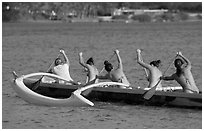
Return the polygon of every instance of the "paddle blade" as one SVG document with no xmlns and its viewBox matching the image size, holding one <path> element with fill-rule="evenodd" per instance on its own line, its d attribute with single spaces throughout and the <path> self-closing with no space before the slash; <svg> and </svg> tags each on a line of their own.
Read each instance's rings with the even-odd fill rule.
<svg viewBox="0 0 204 131">
<path fill-rule="evenodd" d="M 149 100 L 154 94 L 156 90 L 156 87 L 158 86 L 155 86 L 153 87 L 149 90 L 144 93 L 143 97 L 144 99 Z"/>
</svg>

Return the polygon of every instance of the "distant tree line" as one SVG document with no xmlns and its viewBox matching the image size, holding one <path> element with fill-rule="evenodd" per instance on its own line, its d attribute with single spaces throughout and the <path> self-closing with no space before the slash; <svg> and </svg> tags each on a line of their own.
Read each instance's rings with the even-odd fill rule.
<svg viewBox="0 0 204 131">
<path fill-rule="evenodd" d="M 123 7 L 131 9 L 169 9 L 167 10 L 174 12 L 172 11 L 191 12 L 198 13 L 198 12 L 202 13 L 202 3 L 200 2 L 3 2 L 2 5 L 2 20 L 5 21 L 30 20 L 29 19 L 35 20 L 40 19 L 49 19 L 53 12 L 56 13 L 59 18 L 62 19 L 67 18 L 71 12 L 73 16 L 81 18 L 91 17 L 102 16 L 108 16 L 112 15 L 113 10 L 116 9 L 123 8 Z"/>
</svg>

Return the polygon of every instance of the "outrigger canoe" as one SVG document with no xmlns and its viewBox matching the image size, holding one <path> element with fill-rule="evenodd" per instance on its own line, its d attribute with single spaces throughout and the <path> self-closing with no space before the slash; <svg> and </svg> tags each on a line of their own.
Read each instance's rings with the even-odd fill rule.
<svg viewBox="0 0 204 131">
<path fill-rule="evenodd" d="M 67 81 L 62 78 L 53 74 L 45 73 L 34 73 L 19 77 L 15 74 L 12 82 L 13 86 L 12 86 L 19 96 L 26 101 L 30 103 L 41 105 L 58 106 L 77 106 L 88 105 L 92 106 L 95 104 L 90 100 L 94 101 L 115 102 L 124 102 L 130 104 L 141 104 L 145 105 L 164 106 L 185 107 L 202 109 L 202 93 L 196 94 L 186 93 L 182 92 L 182 87 L 164 87 L 161 89 L 157 89 L 153 96 L 150 100 L 146 100 L 143 98 L 143 94 L 150 89 L 146 88 L 119 88 L 118 85 L 127 86 L 123 84 L 115 82 L 101 82 L 96 84 L 92 84 L 87 86 L 83 85 L 76 85 L 62 84 L 50 82 L 41 82 L 39 86 L 35 91 L 31 90 L 33 85 L 38 79 L 29 78 L 35 76 L 46 76 L 55 78 Z M 88 91 L 89 95 L 84 95 L 83 92 L 87 92 Z"/>
<path fill-rule="evenodd" d="M 12 86 L 13 88 L 20 97 L 29 103 L 40 105 L 53 106 L 85 106 L 89 105 L 92 106 L 95 104 L 93 103 L 81 95 L 82 92 L 94 87 L 94 86 L 105 85 L 115 85 L 128 86 L 126 85 L 121 83 L 111 82 L 106 82 L 95 84 L 84 86 L 86 85 L 76 85 L 74 86 L 70 85 L 64 89 L 70 88 L 74 88 L 75 90 L 70 91 L 70 89 L 67 93 L 66 96 L 62 97 L 62 96 L 57 97 L 53 97 L 45 94 L 44 95 L 43 90 L 46 91 L 46 88 L 50 88 L 52 84 L 47 84 L 47 87 L 44 87 L 40 85 L 39 86 L 36 90 L 32 90 L 32 87 L 36 81 L 36 80 L 33 81 L 30 77 L 42 76 L 45 77 L 56 78 L 60 80 L 62 80 L 69 83 L 67 80 L 59 76 L 53 74 L 47 73 L 32 73 L 27 75 L 23 75 L 19 77 L 18 76 L 14 71 L 13 74 L 14 78 L 12 81 Z M 51 92 L 45 92 L 47 93 L 54 94 L 52 90 Z"/>
</svg>

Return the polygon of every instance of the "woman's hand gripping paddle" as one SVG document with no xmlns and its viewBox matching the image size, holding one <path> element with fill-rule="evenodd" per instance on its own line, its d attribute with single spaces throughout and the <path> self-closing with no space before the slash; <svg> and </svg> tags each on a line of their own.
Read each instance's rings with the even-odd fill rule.
<svg viewBox="0 0 204 131">
<path fill-rule="evenodd" d="M 143 96 L 144 99 L 149 100 L 155 93 L 156 89 L 158 85 L 161 81 L 163 79 L 160 79 L 154 87 L 153 87 L 149 90 L 144 93 Z M 164 73 L 163 76 L 165 74 L 173 63 L 175 59 L 178 55 L 178 53 L 173 59 L 171 63 Z"/>
</svg>

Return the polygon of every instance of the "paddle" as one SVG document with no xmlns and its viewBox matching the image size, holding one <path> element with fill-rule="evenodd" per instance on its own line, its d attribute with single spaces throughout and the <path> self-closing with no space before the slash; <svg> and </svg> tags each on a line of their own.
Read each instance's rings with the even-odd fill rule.
<svg viewBox="0 0 204 131">
<path fill-rule="evenodd" d="M 30 89 L 35 90 L 39 87 L 41 81 L 44 76 L 44 74 L 39 80 L 34 83 L 33 82 L 33 87 Z M 51 68 L 55 61 L 53 61 L 46 72 L 47 74 L 49 72 Z M 57 58 L 61 55 L 59 54 L 58 54 Z"/>
<path fill-rule="evenodd" d="M 108 60 L 109 61 L 112 59 L 115 54 L 114 52 Z M 105 67 L 104 65 L 103 67 L 99 73 L 100 74 L 104 71 Z"/>
<path fill-rule="evenodd" d="M 143 98 L 147 100 L 149 100 L 154 94 L 158 85 L 161 81 L 163 79 L 160 79 L 154 87 L 153 87 L 149 90 L 144 93 Z M 176 55 L 173 59 L 171 63 L 164 73 L 163 72 L 163 76 L 168 70 L 172 64 L 173 64 L 174 60 L 178 55 Z"/>
</svg>

